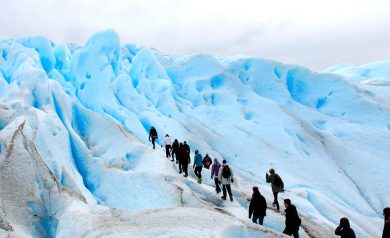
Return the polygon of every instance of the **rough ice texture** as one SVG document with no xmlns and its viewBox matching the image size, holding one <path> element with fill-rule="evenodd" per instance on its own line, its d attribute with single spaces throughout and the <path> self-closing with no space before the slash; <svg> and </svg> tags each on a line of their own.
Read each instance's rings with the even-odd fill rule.
<svg viewBox="0 0 390 238">
<path fill-rule="evenodd" d="M 217 58 L 208 55 L 166 56 L 155 50 L 130 44 L 121 46 L 115 31 L 104 31 L 93 35 L 84 46 L 57 44 L 40 36 L 20 39 L 0 38 L 0 237 L 273 237 L 278 237 L 283 229 L 284 217 L 269 208 L 264 226 L 254 226 L 247 217 L 248 199 L 253 185 L 258 186 L 270 205 L 272 198 L 270 186 L 265 183 L 265 171 L 273 166 L 286 183 L 286 191 L 279 199 L 290 198 L 297 207 L 303 220 L 301 237 L 331 237 L 340 217 L 347 216 L 359 237 L 379 237 L 382 227 L 381 209 L 389 204 L 390 188 L 388 178 L 390 147 L 390 82 L 389 61 L 362 66 L 339 65 L 320 73 L 314 73 L 305 68 L 262 59 L 237 57 Z M 196 184 L 192 171 L 188 179 L 178 175 L 176 166 L 165 159 L 163 150 L 151 150 L 148 140 L 148 131 L 151 125 L 156 127 L 161 137 L 167 133 L 181 141 L 187 140 L 192 147 L 219 159 L 226 159 L 233 166 L 237 179 L 233 186 L 234 202 L 222 202 L 215 193 L 209 171 L 203 170 L 204 184 Z"/>
</svg>

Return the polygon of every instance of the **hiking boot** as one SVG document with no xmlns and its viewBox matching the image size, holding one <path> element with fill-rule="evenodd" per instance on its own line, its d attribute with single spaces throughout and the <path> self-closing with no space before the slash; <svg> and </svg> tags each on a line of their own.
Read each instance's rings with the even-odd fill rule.
<svg viewBox="0 0 390 238">
<path fill-rule="evenodd" d="M 222 196 L 221 198 L 222 200 L 226 200 L 226 197 Z"/>
<path fill-rule="evenodd" d="M 222 190 L 216 190 L 216 191 L 218 195 L 221 191 Z"/>
<path fill-rule="evenodd" d="M 173 159 L 170 161 L 175 161 Z"/>
<path fill-rule="evenodd" d="M 188 177 L 188 175 L 183 175 L 184 177 Z"/>
<path fill-rule="evenodd" d="M 230 197 L 230 201 L 233 202 L 233 197 Z"/>
</svg>

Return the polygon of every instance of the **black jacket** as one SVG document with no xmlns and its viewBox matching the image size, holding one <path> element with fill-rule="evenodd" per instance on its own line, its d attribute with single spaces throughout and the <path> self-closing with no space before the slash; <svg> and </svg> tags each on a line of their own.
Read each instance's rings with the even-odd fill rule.
<svg viewBox="0 0 390 238">
<path fill-rule="evenodd" d="M 174 142 L 172 145 L 172 153 L 176 153 L 179 147 L 179 143 L 178 142 Z"/>
<path fill-rule="evenodd" d="M 301 220 L 299 216 L 298 215 L 297 210 L 295 206 L 291 204 L 288 208 L 285 209 L 285 213 L 286 219 L 285 224 L 287 228 L 289 228 L 293 230 L 298 229 L 301 224 Z"/>
<path fill-rule="evenodd" d="M 156 129 L 153 127 L 150 129 L 149 138 L 155 137 L 156 139 L 158 136 Z"/>
<path fill-rule="evenodd" d="M 340 238 L 356 238 L 355 234 L 352 228 L 343 228 L 339 226 L 339 227 L 336 228 L 335 233 L 337 235 L 342 237 Z"/>
<path fill-rule="evenodd" d="M 265 198 L 260 194 L 259 194 L 252 196 L 252 197 L 249 208 L 249 218 L 251 218 L 252 214 L 255 216 L 266 216 L 266 212 L 267 206 Z"/>
<path fill-rule="evenodd" d="M 390 238 L 390 219 L 389 219 L 385 221 L 385 225 L 384 226 L 382 238 Z"/>
</svg>

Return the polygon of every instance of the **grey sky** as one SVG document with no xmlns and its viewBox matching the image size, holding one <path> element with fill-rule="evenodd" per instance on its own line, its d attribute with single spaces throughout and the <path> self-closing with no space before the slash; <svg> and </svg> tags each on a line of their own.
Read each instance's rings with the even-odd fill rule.
<svg viewBox="0 0 390 238">
<path fill-rule="evenodd" d="M 390 59 L 390 0 L 371 0 L 367 1 L 349 0 L 244 0 L 237 1 L 223 0 L 138 0 L 0 0 L 0 34 L 14 37 L 42 35 L 56 42 L 69 42 L 84 43 L 90 35 L 97 31 L 112 28 L 118 32 L 122 43 L 133 43 L 153 47 L 167 54 L 183 54 L 206 53 L 218 56 L 239 55 L 247 55 L 273 59 L 287 63 L 301 64 L 315 70 L 322 69 L 335 64 L 342 63 L 362 64 L 381 60 Z"/>
</svg>

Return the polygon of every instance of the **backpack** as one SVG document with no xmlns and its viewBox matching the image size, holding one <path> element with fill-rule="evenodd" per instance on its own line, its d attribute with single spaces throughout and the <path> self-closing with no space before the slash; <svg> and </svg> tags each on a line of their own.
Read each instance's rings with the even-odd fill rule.
<svg viewBox="0 0 390 238">
<path fill-rule="evenodd" d="M 300 226 L 301 226 L 301 220 L 299 216 L 297 214 L 297 225 Z"/>
<path fill-rule="evenodd" d="M 279 178 L 281 177 L 277 175 L 277 177 L 276 175 L 273 183 L 273 184 L 278 187 L 282 187 L 283 189 L 284 185 L 284 184 L 281 178 Z"/>
<path fill-rule="evenodd" d="M 223 178 L 229 179 L 231 176 L 231 172 L 229 166 L 225 165 L 227 166 L 223 166 L 222 175 Z"/>
<path fill-rule="evenodd" d="M 211 163 L 210 159 L 206 159 L 204 165 L 205 167 L 209 167 L 211 164 Z"/>
</svg>

